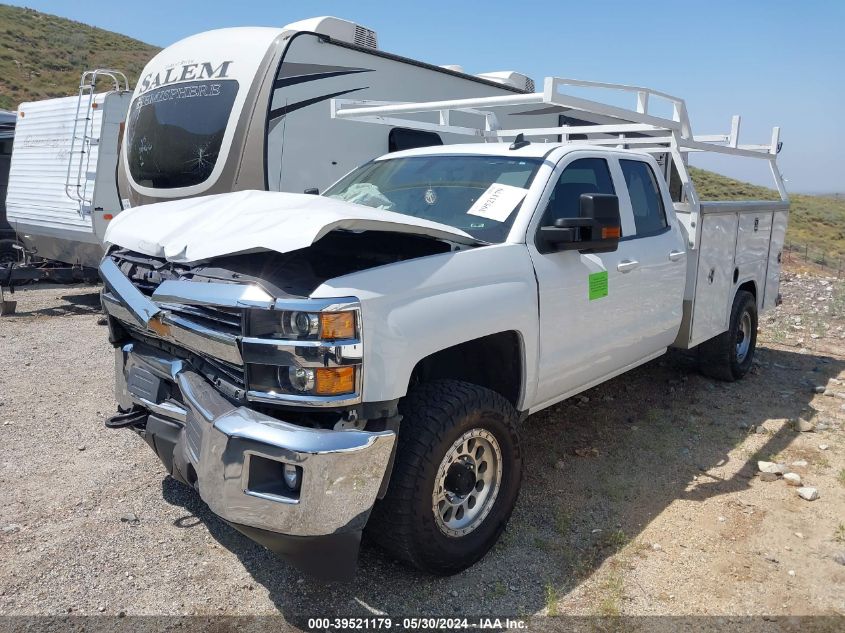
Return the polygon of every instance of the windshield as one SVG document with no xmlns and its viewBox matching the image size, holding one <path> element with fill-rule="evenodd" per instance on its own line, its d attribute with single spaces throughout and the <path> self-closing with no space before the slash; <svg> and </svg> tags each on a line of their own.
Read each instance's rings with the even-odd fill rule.
<svg viewBox="0 0 845 633">
<path fill-rule="evenodd" d="M 496 243 L 504 241 L 537 170 L 542 161 L 538 158 L 513 158 L 497 156 L 461 155 L 432 155 L 380 160 L 369 163 L 352 172 L 327 190 L 324 195 L 354 203 L 395 212 L 445 224 L 462 230 L 476 238 L 487 242 Z"/>
<path fill-rule="evenodd" d="M 233 80 L 218 81 L 193 81 L 159 88 L 140 95 L 131 105 L 127 126 L 127 151 L 129 172 L 136 184 L 146 187 L 168 189 L 194 186 L 207 180 L 214 168 L 238 88 L 238 82 Z"/>
</svg>

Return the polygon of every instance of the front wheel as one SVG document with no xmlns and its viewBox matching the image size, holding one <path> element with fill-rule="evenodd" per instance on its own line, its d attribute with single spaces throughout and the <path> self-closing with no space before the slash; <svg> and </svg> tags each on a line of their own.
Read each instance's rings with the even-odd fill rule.
<svg viewBox="0 0 845 633">
<path fill-rule="evenodd" d="M 521 480 L 522 460 L 516 427 L 517 415 L 512 405 L 499 394 L 476 385 L 454 380 L 438 380 L 416 386 L 400 404 L 402 417 L 394 468 L 385 498 L 375 505 L 367 530 L 369 535 L 393 555 L 429 573 L 452 574 L 467 568 L 482 558 L 498 539 L 510 516 L 517 498 Z"/>
<path fill-rule="evenodd" d="M 735 381 L 741 379 L 751 368 L 756 347 L 757 330 L 758 322 L 756 301 L 753 295 L 746 291 L 738 291 L 733 302 L 729 329 L 720 335 L 701 344 L 699 352 L 699 362 L 701 371 L 708 376 L 725 381 Z"/>
</svg>

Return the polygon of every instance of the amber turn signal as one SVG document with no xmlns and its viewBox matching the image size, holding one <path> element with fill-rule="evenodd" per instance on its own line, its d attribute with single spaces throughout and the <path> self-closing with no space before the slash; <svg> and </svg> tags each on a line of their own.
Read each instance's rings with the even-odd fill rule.
<svg viewBox="0 0 845 633">
<path fill-rule="evenodd" d="M 328 368 L 316 368 L 315 393 L 319 395 L 337 395 L 355 392 L 355 367 L 351 367 Z"/>
<path fill-rule="evenodd" d="M 321 339 L 351 339 L 355 338 L 355 312 L 351 311 L 343 312 L 329 312 L 320 314 L 321 334 Z"/>
<path fill-rule="evenodd" d="M 601 235 L 603 239 L 619 239 L 621 236 L 621 228 L 618 226 L 614 227 L 602 227 Z"/>
</svg>

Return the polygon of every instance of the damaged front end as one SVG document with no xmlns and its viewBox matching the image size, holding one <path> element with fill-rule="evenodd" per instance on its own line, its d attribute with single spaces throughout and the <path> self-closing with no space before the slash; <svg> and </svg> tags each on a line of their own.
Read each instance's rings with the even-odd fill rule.
<svg viewBox="0 0 845 633">
<path fill-rule="evenodd" d="M 143 436 L 175 478 L 196 488 L 210 509 L 240 531 L 314 574 L 347 578 L 354 570 L 361 534 L 375 500 L 386 486 L 399 420 L 390 406 L 373 416 L 362 403 L 363 353 L 360 306 L 354 297 L 314 300 L 291 295 L 272 283 L 259 283 L 250 270 L 179 265 L 125 250 L 113 250 L 99 267 L 105 285 L 101 300 L 109 318 L 110 339 L 116 349 L 116 389 L 120 411 L 113 424 L 130 426 Z"/>
</svg>

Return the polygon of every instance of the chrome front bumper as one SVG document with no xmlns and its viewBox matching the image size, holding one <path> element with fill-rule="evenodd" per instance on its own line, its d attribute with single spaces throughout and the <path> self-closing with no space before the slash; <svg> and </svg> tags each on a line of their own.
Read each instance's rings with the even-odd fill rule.
<svg viewBox="0 0 845 633">
<path fill-rule="evenodd" d="M 149 346 L 131 343 L 116 349 L 116 393 L 122 407 L 140 406 L 151 412 L 146 426 L 169 429 L 169 439 L 151 443 L 161 459 L 170 466 L 174 475 L 197 488 L 201 497 L 213 512 L 229 522 L 258 530 L 300 537 L 322 536 L 362 530 L 385 478 L 395 439 L 394 432 L 339 431 L 307 428 L 279 420 L 246 407 L 233 405 L 187 363 Z M 276 464 L 291 464 L 301 468 L 301 487 L 297 494 L 289 494 L 267 482 Z"/>
</svg>

